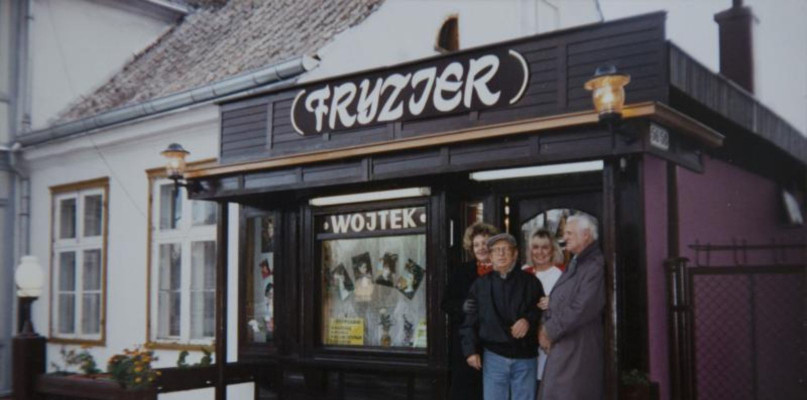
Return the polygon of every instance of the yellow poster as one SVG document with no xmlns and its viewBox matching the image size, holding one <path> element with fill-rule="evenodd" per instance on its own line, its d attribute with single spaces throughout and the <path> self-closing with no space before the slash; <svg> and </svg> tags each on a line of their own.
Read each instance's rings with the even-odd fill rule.
<svg viewBox="0 0 807 400">
<path fill-rule="evenodd" d="M 331 318 L 329 323 L 328 332 L 325 344 L 332 345 L 343 345 L 360 346 L 364 345 L 364 319 L 360 318 Z"/>
<path fill-rule="evenodd" d="M 427 348 L 427 326 L 425 320 L 420 320 L 417 327 L 415 334 L 415 339 L 412 347 L 419 348 Z"/>
</svg>

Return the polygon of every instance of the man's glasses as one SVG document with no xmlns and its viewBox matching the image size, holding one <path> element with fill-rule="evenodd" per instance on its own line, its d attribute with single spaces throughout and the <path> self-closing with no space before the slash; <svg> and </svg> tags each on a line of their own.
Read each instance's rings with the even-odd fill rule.
<svg viewBox="0 0 807 400">
<path fill-rule="evenodd" d="M 506 254 L 512 251 L 512 247 L 510 246 L 498 246 L 496 247 L 491 247 L 490 246 L 489 251 L 494 254 Z"/>
</svg>

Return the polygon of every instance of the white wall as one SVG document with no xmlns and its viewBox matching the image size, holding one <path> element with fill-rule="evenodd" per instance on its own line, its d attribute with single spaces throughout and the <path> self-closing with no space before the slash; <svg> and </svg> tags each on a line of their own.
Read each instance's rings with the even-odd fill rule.
<svg viewBox="0 0 807 400">
<path fill-rule="evenodd" d="M 80 96 L 87 95 L 104 83 L 123 67 L 138 52 L 144 49 L 172 25 L 163 19 L 124 9 L 115 5 L 116 1 L 66 0 L 32 0 L 31 48 L 32 88 L 32 129 L 47 127 L 49 119 L 53 118 L 69 104 Z"/>
<path fill-rule="evenodd" d="M 307 82 L 333 76 L 439 55 L 435 48 L 439 31 L 444 21 L 452 15 L 458 15 L 460 48 L 465 49 L 503 41 L 554 29 L 557 25 L 572 26 L 598 21 L 593 2 L 559 2 L 557 15 L 546 2 L 534 0 L 469 1 L 429 0 L 386 0 L 379 9 L 360 24 L 337 35 L 334 40 L 317 53 L 322 61 L 317 69 L 307 74 L 301 81 Z"/>
<path fill-rule="evenodd" d="M 48 271 L 51 207 L 50 186 L 109 176 L 109 228 L 108 237 L 106 346 L 90 348 L 91 352 L 102 369 L 110 356 L 122 350 L 146 342 L 146 321 L 148 180 L 146 170 L 162 166 L 164 161 L 160 153 L 170 142 L 179 142 L 192 153 L 188 160 L 192 161 L 217 157 L 218 149 L 219 117 L 218 106 L 208 105 L 58 143 L 27 150 L 24 154 L 31 178 L 32 209 L 31 222 L 32 236 L 31 251 Z M 49 292 L 33 305 L 33 319 L 37 331 L 46 335 L 48 331 Z M 228 317 L 229 336 L 228 361 L 237 361 L 237 312 L 233 308 Z M 229 304 L 237 304 L 238 285 L 237 270 L 237 251 L 230 250 Z M 230 205 L 230 249 L 238 249 L 238 205 Z M 175 366 L 178 355 L 177 351 L 158 350 L 156 367 Z M 59 352 L 61 345 L 49 344 L 47 353 L 49 364 L 53 361 L 63 364 Z M 198 399 L 194 393 L 174 393 L 170 399 Z M 251 392 L 251 386 L 239 386 L 228 389 L 240 393 Z M 202 353 L 192 352 L 188 359 L 189 363 L 198 362 Z"/>
</svg>

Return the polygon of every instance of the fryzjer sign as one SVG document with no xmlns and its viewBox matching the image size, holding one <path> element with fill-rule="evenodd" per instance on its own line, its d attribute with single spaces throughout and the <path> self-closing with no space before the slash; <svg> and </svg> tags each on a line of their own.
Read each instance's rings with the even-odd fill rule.
<svg viewBox="0 0 807 400">
<path fill-rule="evenodd" d="M 372 211 L 342 214 L 333 214 L 322 217 L 318 229 L 318 233 L 344 234 L 370 232 L 405 230 L 425 227 L 426 223 L 426 216 L 425 207 L 409 207 L 405 208 L 388 209 Z"/>
<path fill-rule="evenodd" d="M 408 120 L 455 112 L 468 111 L 513 104 L 522 97 L 527 87 L 529 76 L 528 64 L 522 55 L 512 49 L 500 49 L 479 53 L 468 54 L 403 68 L 309 87 L 297 93 L 290 110 L 292 126 L 301 135 L 312 135 L 400 120 Z"/>
</svg>

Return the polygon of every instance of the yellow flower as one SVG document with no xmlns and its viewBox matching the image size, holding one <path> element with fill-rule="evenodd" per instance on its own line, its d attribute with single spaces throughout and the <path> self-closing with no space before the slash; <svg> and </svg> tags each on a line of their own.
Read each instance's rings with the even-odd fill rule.
<svg viewBox="0 0 807 400">
<path fill-rule="evenodd" d="M 156 371 L 156 375 L 159 376 L 163 375 L 162 374 L 162 372 L 160 371 Z"/>
<path fill-rule="evenodd" d="M 142 371 L 142 367 L 138 366 L 137 366 L 134 368 L 134 372 L 137 373 L 138 373 Z"/>
<path fill-rule="evenodd" d="M 135 380 L 136 383 L 140 383 L 142 380 L 142 378 L 140 377 L 136 377 Z"/>
</svg>

